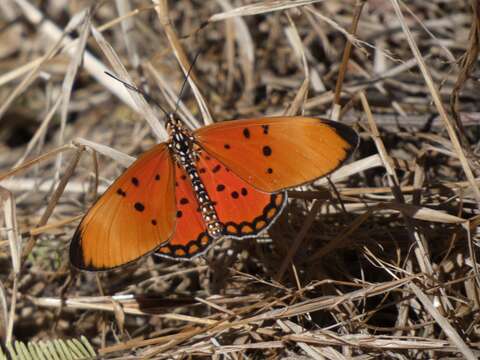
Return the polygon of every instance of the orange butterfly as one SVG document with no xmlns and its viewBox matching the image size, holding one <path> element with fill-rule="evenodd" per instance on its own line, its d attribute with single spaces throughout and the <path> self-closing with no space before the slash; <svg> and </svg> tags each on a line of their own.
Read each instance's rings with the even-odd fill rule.
<svg viewBox="0 0 480 360">
<path fill-rule="evenodd" d="M 86 270 L 106 270 L 124 265 L 152 252 L 170 258 L 187 259 L 204 253 L 213 242 L 221 237 L 240 238 L 255 237 L 270 226 L 282 211 L 287 199 L 286 189 L 304 184 L 329 174 L 341 165 L 357 147 L 358 135 L 350 127 L 333 121 L 310 117 L 278 117 L 228 121 L 204 127 L 191 133 L 171 113 L 166 124 L 170 137 L 168 141 L 157 145 L 142 155 L 118 178 L 89 210 L 75 232 L 70 248 L 70 260 L 75 267 Z"/>
</svg>

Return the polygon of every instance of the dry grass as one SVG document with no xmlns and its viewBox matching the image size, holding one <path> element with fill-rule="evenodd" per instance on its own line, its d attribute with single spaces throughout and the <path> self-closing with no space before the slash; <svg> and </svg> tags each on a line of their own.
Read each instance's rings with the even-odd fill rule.
<svg viewBox="0 0 480 360">
<path fill-rule="evenodd" d="M 257 2 L 246 0 L 59 1 L 1 0 L 0 6 L 0 336 L 3 342 L 41 340 L 85 336 L 104 358 L 169 358 L 212 357 L 218 359 L 265 358 L 301 359 L 388 358 L 478 358 L 480 354 L 478 238 L 480 191 L 480 110 L 477 61 L 480 45 L 480 6 L 476 0 L 443 2 L 383 0 L 357 1 L 270 0 Z M 107 69 L 147 90 L 164 108 L 171 109 L 192 58 L 201 51 L 178 111 L 180 116 L 192 128 L 220 120 L 267 115 L 304 113 L 338 119 L 357 128 L 363 140 L 353 160 L 330 178 L 291 192 L 289 206 L 268 234 L 257 240 L 220 242 L 203 259 L 180 263 L 149 258 L 127 268 L 97 275 L 71 272 L 66 249 L 78 220 L 98 195 L 140 153 L 167 136 L 160 121 L 162 113 L 104 73 Z"/>
</svg>

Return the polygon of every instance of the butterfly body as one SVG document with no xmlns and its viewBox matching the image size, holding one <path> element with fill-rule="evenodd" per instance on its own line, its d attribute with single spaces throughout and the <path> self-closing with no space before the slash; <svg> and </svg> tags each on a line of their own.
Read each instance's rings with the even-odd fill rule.
<svg viewBox="0 0 480 360">
<path fill-rule="evenodd" d="M 166 126 L 170 136 L 168 141 L 157 145 L 142 155 L 114 182 L 85 215 L 75 233 L 70 248 L 70 260 L 75 267 L 85 270 L 106 270 L 127 264 L 149 253 L 180 260 L 192 258 L 205 252 L 214 241 L 222 237 L 241 239 L 255 237 L 268 228 L 282 212 L 287 199 L 286 189 L 305 184 L 330 173 L 339 167 L 355 149 L 359 137 L 348 126 L 323 119 L 303 117 L 286 117 L 237 120 L 214 124 L 192 132 L 173 116 L 169 115 Z"/>
<path fill-rule="evenodd" d="M 170 139 L 168 146 L 177 164 L 182 167 L 188 176 L 190 184 L 193 189 L 203 219 L 207 226 L 208 234 L 215 239 L 221 236 L 223 231 L 223 227 L 219 220 L 211 200 L 200 177 L 197 167 L 197 163 L 201 149 L 195 143 L 195 139 L 192 133 L 187 129 L 175 117 L 170 116 L 167 124 L 167 128 L 170 133 Z"/>
</svg>

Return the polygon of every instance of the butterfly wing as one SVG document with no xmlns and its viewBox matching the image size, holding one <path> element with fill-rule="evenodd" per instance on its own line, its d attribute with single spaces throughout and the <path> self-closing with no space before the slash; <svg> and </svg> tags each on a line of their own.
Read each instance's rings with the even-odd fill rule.
<svg viewBox="0 0 480 360">
<path fill-rule="evenodd" d="M 258 189 L 267 192 L 274 192 L 304 184 L 329 174 L 340 166 L 355 149 L 358 143 L 358 135 L 349 127 L 337 122 L 317 118 L 303 117 L 274 117 L 244 120 L 239 120 L 217 123 L 197 130 L 195 135 L 200 146 L 240 177 Z"/>
<path fill-rule="evenodd" d="M 188 259 L 201 254 L 208 249 L 214 239 L 208 234 L 206 226 L 200 211 L 198 202 L 191 184 L 184 169 L 179 166 L 175 167 L 175 180 L 176 216 L 176 228 L 173 235 L 167 244 L 160 247 L 156 254 L 164 257 L 176 259 Z"/>
<path fill-rule="evenodd" d="M 131 262 L 155 250 L 169 239 L 175 227 L 175 218 L 174 177 L 173 161 L 166 143 L 161 143 L 145 153 L 126 170 L 107 190 L 90 209 L 80 223 L 75 233 L 70 246 L 70 258 L 73 265 L 79 269 L 95 271 L 111 269 Z"/>
<path fill-rule="evenodd" d="M 286 202 L 286 193 L 282 192 L 273 194 L 260 191 L 256 189 L 236 175 L 211 155 L 202 151 L 196 164 L 197 170 L 218 216 L 219 221 L 223 224 L 224 236 L 241 239 L 255 236 L 268 228 L 281 212 Z M 183 169 L 176 167 L 176 178 L 177 224 L 175 233 L 169 243 L 161 247 L 156 254 L 163 256 L 178 259 L 187 259 L 205 252 L 214 240 L 207 232 L 206 227 L 198 207 L 198 203 L 191 185 Z"/>
<path fill-rule="evenodd" d="M 198 164 L 201 179 L 214 205 L 218 217 L 224 228 L 226 236 L 234 238 L 241 238 L 254 237 L 266 229 L 278 217 L 286 202 L 287 196 L 285 192 L 273 193 L 269 193 L 258 190 L 235 174 L 233 171 L 226 167 L 212 155 L 206 152 L 202 152 Z"/>
</svg>

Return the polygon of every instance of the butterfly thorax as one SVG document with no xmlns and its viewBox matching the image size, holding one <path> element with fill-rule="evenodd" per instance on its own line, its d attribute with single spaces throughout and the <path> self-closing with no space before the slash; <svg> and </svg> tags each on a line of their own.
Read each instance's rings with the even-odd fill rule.
<svg viewBox="0 0 480 360">
<path fill-rule="evenodd" d="M 199 175 L 197 167 L 197 163 L 201 149 L 196 143 L 192 132 L 185 127 L 180 121 L 171 116 L 167 123 L 167 128 L 170 134 L 170 141 L 168 146 L 178 166 L 182 167 L 188 175 L 190 182 L 199 205 L 199 209 L 206 224 L 209 235 L 215 238 L 219 238 L 223 233 L 223 225 L 219 220 L 213 204 Z"/>
</svg>

